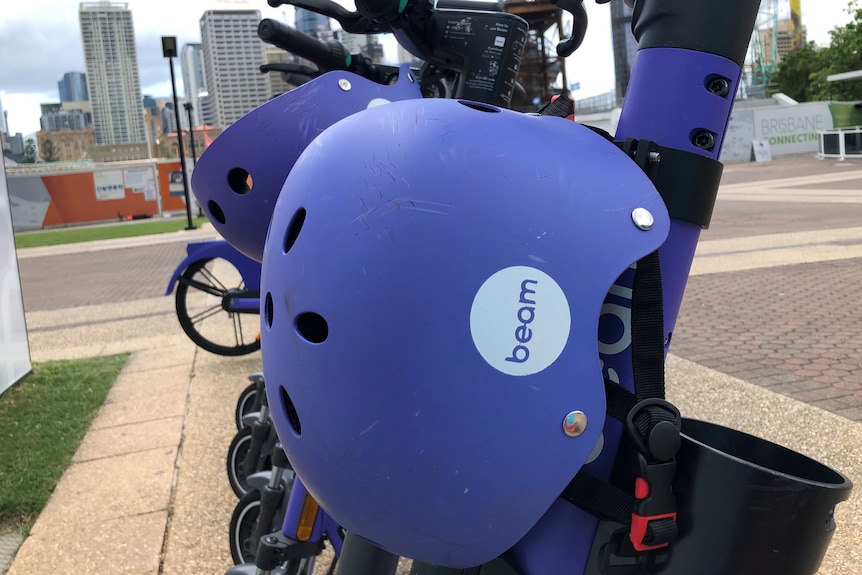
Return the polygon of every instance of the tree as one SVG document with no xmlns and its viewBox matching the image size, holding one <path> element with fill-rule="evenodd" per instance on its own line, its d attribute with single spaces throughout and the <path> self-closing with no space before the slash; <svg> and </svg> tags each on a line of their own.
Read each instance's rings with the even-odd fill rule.
<svg viewBox="0 0 862 575">
<path fill-rule="evenodd" d="M 41 153 L 42 157 L 45 162 L 54 162 L 59 160 L 59 157 L 57 153 L 56 147 L 51 139 L 46 139 L 43 143 Z"/>
<path fill-rule="evenodd" d="M 826 78 L 832 74 L 862 70 L 862 9 L 855 0 L 846 8 L 852 19 L 847 25 L 837 27 L 829 32 L 830 42 L 828 46 L 818 47 L 812 42 L 801 50 L 789 53 L 779 65 L 773 78 L 778 90 L 801 102 L 816 100 L 862 100 L 862 80 L 853 80 L 841 82 L 829 82 Z"/>
<path fill-rule="evenodd" d="M 835 82 L 826 81 L 829 75 L 858 70 L 862 69 L 862 8 L 857 7 L 859 3 L 855 0 L 848 5 L 848 12 L 853 20 L 846 25 L 830 30 L 830 45 L 818 48 L 814 43 L 809 43 L 804 49 L 789 53 L 779 65 L 772 79 L 778 90 L 799 101 L 830 100 L 840 100 L 849 101 L 862 99 L 862 80 Z"/>
<path fill-rule="evenodd" d="M 800 102 L 805 102 L 815 99 L 812 89 L 813 85 L 823 73 L 823 67 L 822 62 L 824 51 L 818 48 L 814 42 L 810 42 L 802 49 L 788 53 L 778 67 L 772 79 L 779 91 Z"/>
<path fill-rule="evenodd" d="M 24 148 L 23 157 L 20 163 L 27 163 L 29 164 L 36 163 L 38 156 L 36 145 L 35 141 L 31 138 L 26 140 Z"/>
<path fill-rule="evenodd" d="M 812 89 L 816 91 L 817 99 L 846 101 L 862 99 L 862 80 L 858 80 L 835 82 L 827 82 L 825 76 L 862 69 L 862 8 L 857 8 L 857 3 L 853 2 L 848 9 L 853 16 L 853 20 L 846 25 L 835 29 L 830 32 L 831 42 L 826 51 L 826 58 L 823 63 L 825 75 L 813 84 Z"/>
</svg>

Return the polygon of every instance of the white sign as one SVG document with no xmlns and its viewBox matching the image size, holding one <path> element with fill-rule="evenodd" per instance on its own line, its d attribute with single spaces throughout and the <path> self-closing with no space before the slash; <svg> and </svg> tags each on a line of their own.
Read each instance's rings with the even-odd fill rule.
<svg viewBox="0 0 862 575">
<path fill-rule="evenodd" d="M 751 144 L 752 146 L 752 153 L 753 157 L 756 162 L 772 162 L 772 155 L 769 142 L 766 140 L 753 140 Z"/>
<path fill-rule="evenodd" d="M 94 172 L 94 182 L 96 199 L 100 201 L 123 199 L 125 198 L 125 184 L 122 170 L 109 170 L 105 171 L 98 171 Z"/>
<path fill-rule="evenodd" d="M 137 193 L 145 192 L 148 186 L 154 186 L 155 177 L 153 168 L 148 167 L 144 168 L 131 168 L 123 170 L 123 175 L 125 188 L 128 188 Z"/>
<path fill-rule="evenodd" d="M 18 272 L 18 265 L 12 225 L 11 210 L 4 165 L 0 162 L 0 394 L 32 370 L 24 312 L 22 292 Z"/>
<path fill-rule="evenodd" d="M 819 138 L 818 131 L 833 129 L 833 119 L 827 102 L 818 102 L 789 106 L 779 106 L 755 110 L 754 139 L 767 141 L 774 156 L 805 153 L 818 151 Z"/>
</svg>

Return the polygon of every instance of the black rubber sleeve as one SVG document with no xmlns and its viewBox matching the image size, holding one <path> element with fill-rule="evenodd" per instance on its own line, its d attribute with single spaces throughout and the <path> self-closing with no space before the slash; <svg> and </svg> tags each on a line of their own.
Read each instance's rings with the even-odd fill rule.
<svg viewBox="0 0 862 575">
<path fill-rule="evenodd" d="M 347 65 L 347 52 L 338 42 L 324 42 L 301 32 L 276 20 L 270 19 L 262 19 L 258 26 L 258 36 L 265 42 L 313 62 L 323 71 L 345 69 Z"/>
</svg>

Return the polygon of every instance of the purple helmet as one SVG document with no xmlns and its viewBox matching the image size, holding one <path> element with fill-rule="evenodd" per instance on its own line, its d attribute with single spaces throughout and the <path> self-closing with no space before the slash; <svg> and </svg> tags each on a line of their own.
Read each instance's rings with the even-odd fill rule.
<svg viewBox="0 0 862 575">
<path fill-rule="evenodd" d="M 407 67 L 403 67 L 397 82 L 391 85 L 382 85 L 348 72 L 330 72 L 267 102 L 241 118 L 216 138 L 201 156 L 192 179 L 193 192 L 209 220 L 228 242 L 247 256 L 259 262 L 262 258 L 265 237 L 275 203 L 287 175 L 306 146 L 323 131 L 337 121 L 361 110 L 392 101 L 422 97 L 417 83 Z"/>
<path fill-rule="evenodd" d="M 668 233 L 669 219 L 661 198 L 643 172 L 614 145 L 591 130 L 561 118 L 531 116 L 467 101 L 425 99 L 400 102 L 358 113 L 332 126 L 308 146 L 284 184 L 291 191 L 278 199 L 266 244 L 262 268 L 262 357 L 273 421 L 295 470 L 321 505 L 344 527 L 394 553 L 434 564 L 460 568 L 483 564 L 513 546 L 542 516 L 597 447 L 607 411 L 596 335 L 604 297 L 617 277 L 643 256 L 659 248 Z M 633 211 L 641 209 L 652 214 L 652 229 L 633 223 Z M 566 424 L 575 411 L 586 416 L 586 428 L 573 429 Z"/>
</svg>

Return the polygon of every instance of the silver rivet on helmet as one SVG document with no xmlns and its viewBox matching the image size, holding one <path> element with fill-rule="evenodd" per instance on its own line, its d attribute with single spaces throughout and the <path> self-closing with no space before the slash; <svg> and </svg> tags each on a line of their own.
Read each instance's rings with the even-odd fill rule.
<svg viewBox="0 0 862 575">
<path fill-rule="evenodd" d="M 567 436 L 572 437 L 578 437 L 585 431 L 587 424 L 587 417 L 582 411 L 571 411 L 565 418 L 563 422 L 563 429 Z"/>
<path fill-rule="evenodd" d="M 650 230 L 654 224 L 654 217 L 647 209 L 639 207 L 633 210 L 631 216 L 633 221 L 638 228 L 645 231 Z"/>
<path fill-rule="evenodd" d="M 349 80 L 345 79 L 341 79 L 338 81 L 338 85 L 343 91 L 347 91 L 351 90 L 351 84 Z"/>
</svg>

